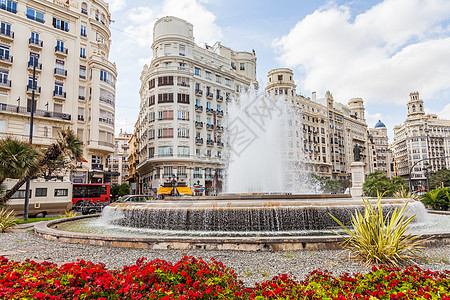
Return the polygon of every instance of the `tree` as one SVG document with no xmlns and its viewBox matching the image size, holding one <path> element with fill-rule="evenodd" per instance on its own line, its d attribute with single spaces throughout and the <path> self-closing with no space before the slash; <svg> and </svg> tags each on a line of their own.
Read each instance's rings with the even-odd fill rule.
<svg viewBox="0 0 450 300">
<path fill-rule="evenodd" d="M 39 159 L 41 158 L 41 153 L 35 149 L 29 144 L 25 142 L 16 140 L 9 137 L 0 141 L 0 194 L 3 194 L 4 190 L 2 184 L 6 178 L 20 179 L 26 176 L 32 176 L 36 174 L 39 169 L 38 166 Z M 0 205 L 7 201 L 0 201 Z"/>
<path fill-rule="evenodd" d="M 320 190 L 324 193 L 342 193 L 346 188 L 350 186 L 350 184 L 348 180 L 337 180 L 329 178 L 323 177 L 318 176 L 317 174 L 311 173 L 309 175 L 309 180 L 308 182 L 312 184 L 317 184 L 317 182 L 320 186 Z"/>
<path fill-rule="evenodd" d="M 430 188 L 438 188 L 442 187 L 443 184 L 445 188 L 450 186 L 450 170 L 446 169 L 441 169 L 431 175 L 429 180 Z"/>
<path fill-rule="evenodd" d="M 391 197 L 396 192 L 407 188 L 405 180 L 402 178 L 396 177 L 389 179 L 384 171 L 376 171 L 375 172 L 368 174 L 366 179 L 363 185 L 363 190 L 366 195 L 372 197 L 377 197 L 378 194 L 383 194 L 386 196 Z"/>
<path fill-rule="evenodd" d="M 113 198 L 121 197 L 122 196 L 129 195 L 130 193 L 130 187 L 127 183 L 123 183 L 123 184 L 112 187 L 111 192 Z"/>
<path fill-rule="evenodd" d="M 57 141 L 50 146 L 40 158 L 37 163 L 29 167 L 22 173 L 19 172 L 15 175 L 22 175 L 10 178 L 18 178 L 19 180 L 15 185 L 0 198 L 0 205 L 5 203 L 16 191 L 20 189 L 25 182 L 30 179 L 38 173 L 39 169 L 46 168 L 50 164 L 56 160 L 62 155 L 63 155 L 73 160 L 79 159 L 81 157 L 82 151 L 80 146 L 81 144 L 74 133 L 71 129 L 65 129 L 61 131 L 61 132 Z M 8 159 L 8 155 L 4 157 Z"/>
</svg>

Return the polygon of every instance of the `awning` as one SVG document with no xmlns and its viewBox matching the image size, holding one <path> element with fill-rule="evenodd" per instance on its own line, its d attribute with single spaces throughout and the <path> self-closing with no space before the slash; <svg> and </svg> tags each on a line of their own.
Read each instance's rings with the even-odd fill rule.
<svg viewBox="0 0 450 300">
<path fill-rule="evenodd" d="M 177 190 L 180 195 L 193 195 L 193 193 L 189 187 L 176 187 Z"/>
<path fill-rule="evenodd" d="M 157 192 L 157 194 L 161 194 L 170 195 L 172 191 L 173 187 L 161 187 Z"/>
</svg>

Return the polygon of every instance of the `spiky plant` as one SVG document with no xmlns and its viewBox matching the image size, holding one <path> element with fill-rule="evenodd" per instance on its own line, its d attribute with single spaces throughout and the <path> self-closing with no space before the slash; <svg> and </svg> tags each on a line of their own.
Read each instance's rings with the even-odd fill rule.
<svg viewBox="0 0 450 300">
<path fill-rule="evenodd" d="M 423 194 L 421 198 L 421 202 L 427 207 L 437 210 L 443 209 L 442 205 L 446 206 L 444 205 L 446 204 L 441 201 L 441 197 L 442 189 L 438 188 L 430 191 Z"/>
<path fill-rule="evenodd" d="M 416 194 L 418 193 L 412 192 L 408 189 L 402 187 L 399 191 L 394 192 L 394 195 L 392 195 L 396 198 L 407 198 L 417 200 L 419 200 L 420 196 Z"/>
<path fill-rule="evenodd" d="M 68 211 L 66 211 L 62 214 L 58 215 L 62 218 L 68 218 L 77 216 L 76 212 L 75 212 L 72 210 Z"/>
<path fill-rule="evenodd" d="M 3 207 L 1 208 L 0 209 L 0 232 L 3 233 L 5 232 L 7 228 L 14 226 L 16 224 L 15 219 L 15 215 L 14 211 L 8 208 L 4 207 Z"/>
<path fill-rule="evenodd" d="M 367 199 L 363 199 L 364 205 L 364 212 L 357 211 L 352 216 L 351 227 L 346 226 L 334 216 L 330 215 L 340 226 L 345 235 L 334 232 L 343 237 L 342 246 L 346 249 L 350 250 L 356 257 L 367 264 L 382 264 L 396 266 L 404 262 L 411 261 L 421 253 L 419 243 L 420 236 L 414 236 L 408 233 L 409 225 L 416 215 L 408 216 L 406 211 L 407 203 L 401 208 L 392 209 L 383 215 L 381 204 L 381 196 L 379 194 L 376 208 L 373 207 Z"/>
</svg>

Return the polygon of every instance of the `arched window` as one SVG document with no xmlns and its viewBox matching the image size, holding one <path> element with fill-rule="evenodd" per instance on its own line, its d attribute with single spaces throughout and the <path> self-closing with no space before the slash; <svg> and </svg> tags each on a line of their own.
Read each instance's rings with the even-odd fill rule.
<svg viewBox="0 0 450 300">
<path fill-rule="evenodd" d="M 48 127 L 46 126 L 44 126 L 44 137 L 48 137 Z"/>
<path fill-rule="evenodd" d="M 82 2 L 81 7 L 81 12 L 85 14 L 89 13 L 88 12 L 87 8 L 87 4 L 86 2 Z"/>
</svg>

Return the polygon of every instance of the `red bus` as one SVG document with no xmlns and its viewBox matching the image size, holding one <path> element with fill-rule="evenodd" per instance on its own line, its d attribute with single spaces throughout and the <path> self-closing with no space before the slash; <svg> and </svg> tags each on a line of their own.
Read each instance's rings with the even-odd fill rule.
<svg viewBox="0 0 450 300">
<path fill-rule="evenodd" d="M 111 201 L 110 194 L 110 184 L 93 183 L 91 184 L 73 183 L 73 189 L 72 202 L 74 206 L 80 206 L 83 200 L 88 200 L 92 203 L 107 203 Z"/>
</svg>

